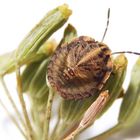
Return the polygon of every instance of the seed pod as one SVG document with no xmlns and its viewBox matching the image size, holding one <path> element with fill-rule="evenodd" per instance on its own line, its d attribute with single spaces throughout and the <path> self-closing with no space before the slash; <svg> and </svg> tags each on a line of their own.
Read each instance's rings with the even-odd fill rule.
<svg viewBox="0 0 140 140">
<path fill-rule="evenodd" d="M 25 70 L 24 70 L 22 74 L 23 88 L 24 92 L 30 93 L 29 95 L 33 101 L 34 103 L 38 104 L 38 107 L 43 105 L 44 104 L 46 104 L 46 102 L 48 94 L 48 86 L 46 84 L 46 69 L 48 65 L 49 59 L 50 58 L 47 58 L 39 62 L 35 62 L 27 66 Z"/>
<path fill-rule="evenodd" d="M 34 125 L 35 123 L 35 128 L 37 131 L 36 136 L 37 134 L 37 138 L 38 136 L 39 138 L 43 131 L 44 119 L 44 115 L 48 98 L 49 93 L 49 89 L 47 85 L 46 84 L 46 69 L 48 64 L 49 58 L 47 58 L 37 62 L 32 63 L 28 65 L 27 65 L 22 74 L 22 83 L 23 91 L 27 93 L 30 99 L 31 103 L 31 112 Z"/>
<path fill-rule="evenodd" d="M 11 52 L 0 56 L 0 76 L 4 76 L 5 74 L 13 72 L 15 69 L 15 65 L 18 63 L 19 66 L 21 66 L 28 63 L 37 61 L 43 58 L 44 56 L 42 50 L 38 50 L 41 48 L 42 48 L 43 43 L 56 31 L 66 22 L 71 14 L 71 10 L 69 10 L 67 5 L 64 4 L 64 5 L 58 7 L 50 11 L 41 21 L 25 38 L 21 43 L 17 49 Z M 48 52 L 47 53 L 48 55 Z"/>
<path fill-rule="evenodd" d="M 102 115 L 113 103 L 119 96 L 122 90 L 122 85 L 124 81 L 126 73 L 127 65 L 127 58 L 123 55 L 122 54 L 118 56 L 114 59 L 113 64 L 114 65 L 113 68 L 113 72 L 109 78 L 109 79 L 106 83 L 103 89 L 104 90 L 109 90 L 109 97 L 110 97 L 105 107 L 101 113 L 100 115 Z"/>
<path fill-rule="evenodd" d="M 137 122 L 139 121 L 140 115 L 139 106 L 140 108 L 140 79 L 139 81 L 140 73 L 140 58 L 139 58 L 134 66 L 132 70 L 130 83 L 128 88 L 125 94 L 123 101 L 121 105 L 119 117 L 119 119 L 118 119 L 120 123 L 124 122 L 124 125 L 129 127 L 133 125 Z"/>
<path fill-rule="evenodd" d="M 34 56 L 34 55 L 45 41 L 57 30 L 64 25 L 64 24 L 68 19 L 72 12 L 69 10 L 67 5 L 65 4 L 63 5 L 58 7 L 50 11 L 40 22 L 26 37 L 21 43 L 18 48 L 16 54 L 16 59 L 19 64 L 21 60 L 24 61 Z"/>
<path fill-rule="evenodd" d="M 81 36 L 81 37 L 74 39 L 71 43 L 65 44 L 65 46 L 56 50 L 48 66 L 48 81 L 49 81 L 51 85 L 63 98 L 68 99 L 83 99 L 83 98 L 91 96 L 102 89 L 103 86 L 110 75 L 113 66 L 112 62 L 111 57 L 110 58 L 111 53 L 110 49 L 105 44 L 97 42 L 93 39 L 89 37 L 85 36 Z"/>
<path fill-rule="evenodd" d="M 22 73 L 21 77 L 22 79 L 22 88 L 23 92 L 28 92 L 29 90 L 30 85 L 33 78 L 36 73 L 39 66 L 43 60 L 37 62 L 35 62 L 28 65 L 26 67 Z"/>
</svg>

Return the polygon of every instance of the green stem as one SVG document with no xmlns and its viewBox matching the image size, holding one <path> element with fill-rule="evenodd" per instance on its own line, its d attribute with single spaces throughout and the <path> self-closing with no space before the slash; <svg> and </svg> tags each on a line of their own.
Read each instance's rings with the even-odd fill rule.
<svg viewBox="0 0 140 140">
<path fill-rule="evenodd" d="M 0 104 L 3 108 L 11 120 L 15 125 L 21 133 L 25 138 L 27 140 L 27 137 L 24 132 L 19 125 L 17 121 L 10 113 L 6 107 L 0 99 Z"/>
<path fill-rule="evenodd" d="M 23 113 L 26 124 L 26 128 L 27 126 L 26 130 L 27 128 L 28 138 L 29 140 L 33 140 L 34 139 L 33 136 L 33 130 L 29 119 L 27 111 L 25 102 L 23 96 L 22 89 L 22 85 L 20 72 L 20 68 L 18 66 L 16 70 L 17 85 L 18 96 L 20 101 Z"/>
<path fill-rule="evenodd" d="M 45 119 L 43 131 L 43 136 L 42 140 L 48 140 L 49 138 L 49 127 L 51 115 L 52 104 L 54 96 L 54 93 L 51 87 L 49 89 L 49 93 L 48 102 L 46 108 Z"/>
<path fill-rule="evenodd" d="M 3 87 L 5 91 L 5 93 L 12 106 L 15 111 L 15 112 L 17 115 L 17 116 L 21 123 L 25 130 L 26 127 L 24 121 L 21 116 L 20 112 L 19 112 L 17 107 L 11 95 L 10 94 L 10 93 L 3 78 L 3 77 L 0 79 Z"/>
</svg>

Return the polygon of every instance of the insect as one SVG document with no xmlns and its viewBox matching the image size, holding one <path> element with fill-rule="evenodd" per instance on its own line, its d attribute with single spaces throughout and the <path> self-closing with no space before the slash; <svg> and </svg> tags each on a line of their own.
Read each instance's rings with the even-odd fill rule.
<svg viewBox="0 0 140 140">
<path fill-rule="evenodd" d="M 101 90 L 108 79 L 109 78 L 113 68 L 113 62 L 111 56 L 112 55 L 120 53 L 132 53 L 138 55 L 140 55 L 140 53 L 127 51 L 120 52 L 116 52 L 112 53 L 109 47 L 105 44 L 103 42 L 105 36 L 108 28 L 109 22 L 110 13 L 110 9 L 108 9 L 107 22 L 106 28 L 102 39 L 101 42 L 96 41 L 92 38 L 87 36 L 81 36 L 75 39 L 69 43 L 67 43 L 62 47 L 58 48 L 52 57 L 48 66 L 48 80 L 50 84 L 63 98 L 68 99 L 82 99 L 93 95 Z"/>
</svg>

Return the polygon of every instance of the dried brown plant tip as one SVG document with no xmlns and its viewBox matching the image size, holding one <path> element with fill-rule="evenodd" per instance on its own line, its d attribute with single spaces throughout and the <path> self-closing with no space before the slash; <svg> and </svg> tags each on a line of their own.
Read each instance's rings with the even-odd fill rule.
<svg viewBox="0 0 140 140">
<path fill-rule="evenodd" d="M 97 98 L 95 102 L 93 102 L 89 108 L 88 108 L 83 117 L 77 128 L 68 136 L 65 138 L 63 139 L 66 140 L 73 140 L 76 135 L 80 132 L 87 128 L 89 126 L 93 124 L 96 119 L 97 115 L 100 113 L 107 102 L 107 101 L 109 97 L 108 91 L 107 90 L 102 92 L 101 93 L 98 98 Z"/>
<path fill-rule="evenodd" d="M 83 99 L 83 98 L 91 96 L 96 93 L 96 92 L 101 90 L 104 84 L 109 77 L 112 70 L 113 64 L 110 56 L 111 52 L 109 48 L 105 44 L 98 42 L 91 38 L 86 36 L 80 36 L 72 41 L 71 43 L 67 44 L 66 43 L 64 47 L 58 48 L 52 57 L 50 62 L 48 66 L 48 81 L 49 81 L 51 85 L 63 98 L 68 99 Z"/>
</svg>

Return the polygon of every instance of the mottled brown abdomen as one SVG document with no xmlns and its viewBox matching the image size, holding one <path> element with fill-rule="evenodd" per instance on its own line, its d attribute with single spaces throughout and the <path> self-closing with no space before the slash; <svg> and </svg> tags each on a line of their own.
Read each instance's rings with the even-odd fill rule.
<svg viewBox="0 0 140 140">
<path fill-rule="evenodd" d="M 48 69 L 48 80 L 51 85 L 63 98 L 68 99 L 80 99 L 91 96 L 101 89 L 108 78 L 109 77 L 112 70 L 112 63 L 111 58 L 110 56 L 111 52 L 107 46 L 105 44 L 97 42 L 93 39 L 89 37 L 83 36 L 80 37 L 75 39 L 71 42 L 72 43 L 66 44 L 60 48 L 58 48 L 52 57 L 49 64 Z"/>
</svg>

